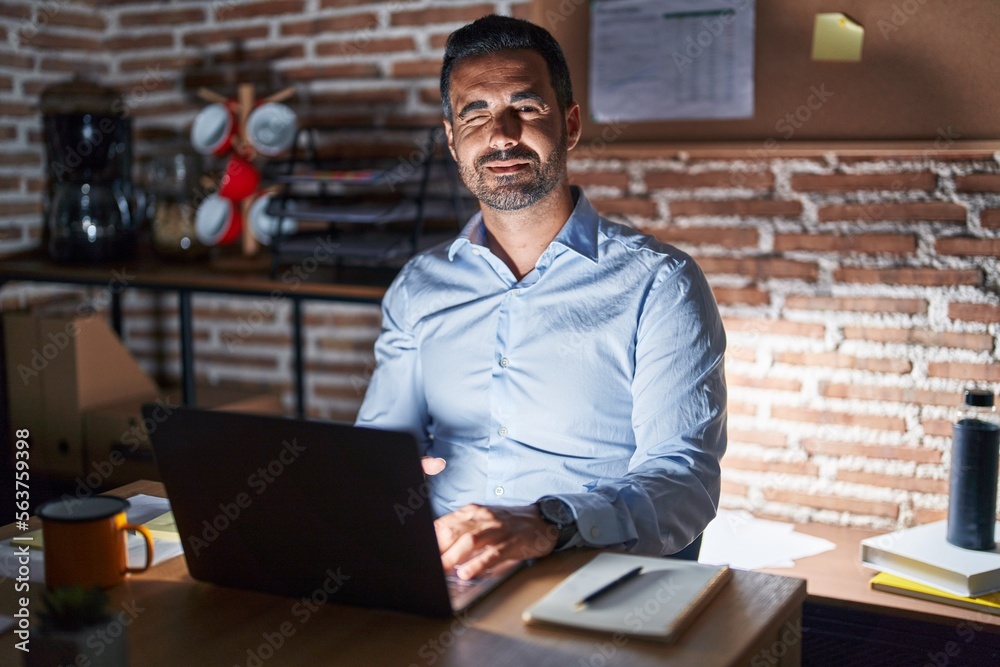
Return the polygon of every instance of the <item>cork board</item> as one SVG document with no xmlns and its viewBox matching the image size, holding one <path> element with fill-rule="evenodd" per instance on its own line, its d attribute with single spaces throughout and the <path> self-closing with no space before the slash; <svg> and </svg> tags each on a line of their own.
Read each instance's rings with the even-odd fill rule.
<svg viewBox="0 0 1000 667">
<path fill-rule="evenodd" d="M 602 136 L 620 141 L 726 141 L 929 140 L 945 137 L 947 141 L 994 140 L 1000 137 L 1000 2 L 993 0 L 899 0 L 893 3 L 855 0 L 804 2 L 797 0 L 756 0 L 754 117 L 734 120 L 632 122 L 615 125 L 594 123 L 588 109 L 588 86 L 590 3 L 586 0 L 534 0 L 531 19 L 551 32 L 561 44 L 570 65 L 575 96 L 583 111 L 585 140 Z M 865 28 L 861 63 L 817 62 L 810 58 L 815 13 L 840 11 Z M 824 89 L 829 98 L 816 110 L 805 108 L 814 89 Z M 788 122 L 790 113 L 797 122 Z"/>
</svg>

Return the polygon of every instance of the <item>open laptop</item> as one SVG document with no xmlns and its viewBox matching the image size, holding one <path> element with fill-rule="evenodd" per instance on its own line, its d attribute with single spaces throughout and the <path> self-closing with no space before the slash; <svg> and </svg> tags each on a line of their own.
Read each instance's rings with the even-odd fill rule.
<svg viewBox="0 0 1000 667">
<path fill-rule="evenodd" d="M 142 406 L 159 471 L 172 507 L 189 572 L 197 580 L 224 586 L 308 599 L 313 603 L 333 602 L 443 617 L 466 608 L 516 570 L 519 563 L 511 562 L 481 578 L 466 583 L 443 572 L 428 493 L 416 442 L 409 434 L 369 429 L 336 423 L 177 407 L 167 415 L 154 404 Z"/>
</svg>

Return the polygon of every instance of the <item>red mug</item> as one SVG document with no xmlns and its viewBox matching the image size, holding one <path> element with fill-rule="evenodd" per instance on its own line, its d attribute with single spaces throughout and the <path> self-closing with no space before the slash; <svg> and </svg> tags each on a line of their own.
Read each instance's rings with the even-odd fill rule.
<svg viewBox="0 0 1000 667">
<path fill-rule="evenodd" d="M 249 114 L 245 128 L 246 139 L 261 155 L 272 157 L 279 155 L 290 148 L 295 141 L 297 121 L 296 114 L 286 105 L 273 102 L 261 104 Z"/>
<path fill-rule="evenodd" d="M 279 218 L 268 213 L 267 209 L 272 197 L 268 192 L 256 198 L 249 208 L 247 224 L 257 241 L 264 245 L 269 245 L 275 235 L 287 236 L 296 233 L 298 227 L 297 222 L 294 218 L 284 217 Z"/>
<path fill-rule="evenodd" d="M 190 136 L 191 142 L 195 150 L 200 154 L 222 156 L 231 148 L 236 126 L 235 114 L 231 103 L 215 103 L 207 106 L 198 113 L 192 124 Z"/>
<path fill-rule="evenodd" d="M 216 194 L 207 197 L 197 209 L 195 223 L 196 235 L 200 243 L 207 246 L 224 245 L 237 241 L 242 230 L 242 218 L 239 206 L 229 199 Z"/>
<path fill-rule="evenodd" d="M 256 189 L 260 180 L 259 172 L 251 163 L 241 157 L 235 155 L 229 158 L 219 189 L 219 194 L 235 202 L 242 200 L 252 194 Z"/>
</svg>

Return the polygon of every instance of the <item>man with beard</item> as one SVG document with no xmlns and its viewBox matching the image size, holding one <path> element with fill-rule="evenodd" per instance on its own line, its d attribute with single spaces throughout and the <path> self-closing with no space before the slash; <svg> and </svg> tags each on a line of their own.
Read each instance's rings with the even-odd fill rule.
<svg viewBox="0 0 1000 667">
<path fill-rule="evenodd" d="M 560 47 L 547 31 L 527 21 L 488 15 L 454 32 L 447 42 L 440 81 L 448 144 L 465 183 L 480 201 L 480 209 L 455 240 L 416 256 L 404 268 L 383 299 L 383 329 L 375 346 L 377 366 L 356 422 L 360 425 L 412 432 L 423 448 L 444 567 L 471 579 L 503 560 L 539 557 L 571 546 L 613 547 L 644 554 L 672 554 L 693 541 L 715 514 L 719 493 L 719 462 L 726 445 L 725 335 L 711 290 L 692 258 L 672 247 L 598 216 L 580 188 L 570 186 L 565 161 L 580 137 L 580 109 L 573 99 L 568 69 Z"/>
</svg>

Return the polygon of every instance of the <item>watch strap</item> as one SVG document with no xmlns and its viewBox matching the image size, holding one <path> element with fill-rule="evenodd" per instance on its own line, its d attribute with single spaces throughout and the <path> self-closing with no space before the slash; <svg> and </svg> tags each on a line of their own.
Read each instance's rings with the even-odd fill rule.
<svg viewBox="0 0 1000 667">
<path fill-rule="evenodd" d="M 555 549 L 560 549 L 568 545 L 578 533 L 577 524 L 572 507 L 561 499 L 553 497 L 545 497 L 536 502 L 540 517 L 547 523 L 556 527 L 558 532 Z M 557 502 L 561 507 L 558 512 L 563 518 L 558 517 L 546 511 L 545 506 L 546 502 L 550 505 Z"/>
</svg>

